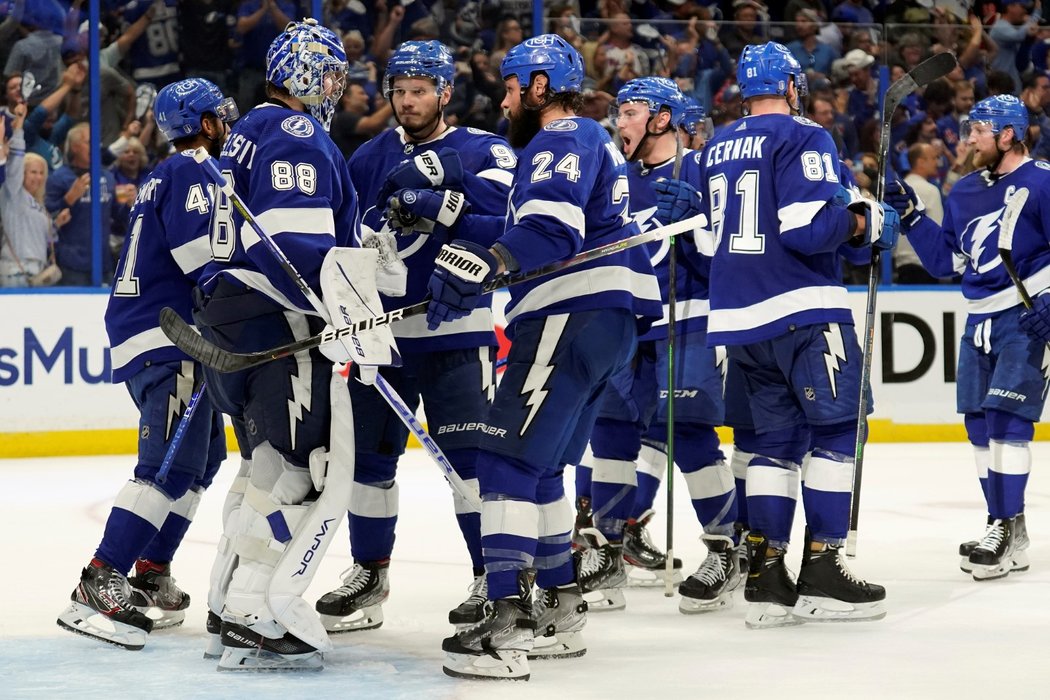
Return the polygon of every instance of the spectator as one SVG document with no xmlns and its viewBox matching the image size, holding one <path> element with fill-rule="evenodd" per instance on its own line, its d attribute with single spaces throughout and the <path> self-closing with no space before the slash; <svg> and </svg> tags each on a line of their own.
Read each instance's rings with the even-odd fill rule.
<svg viewBox="0 0 1050 700">
<path fill-rule="evenodd" d="M 149 160 L 145 146 L 137 137 L 132 136 L 127 139 L 112 171 L 115 184 L 114 190 L 113 225 L 110 231 L 109 240 L 110 249 L 115 261 L 119 256 L 130 222 L 130 212 L 139 189 L 148 177 L 152 169 L 148 167 Z"/>
<path fill-rule="evenodd" d="M 108 284 L 113 268 L 113 261 L 108 249 L 108 236 L 99 236 L 97 241 L 92 233 L 91 211 L 90 142 L 90 124 L 78 123 L 70 129 L 66 142 L 66 165 L 54 172 L 47 182 L 45 203 L 51 215 L 59 215 L 63 209 L 68 209 L 72 217 L 65 224 L 58 226 L 58 241 L 56 245 L 57 262 L 63 273 L 62 286 L 91 286 L 93 253 L 97 249 L 102 259 L 102 281 Z M 103 228 L 108 231 L 112 225 L 112 195 L 114 187 L 112 175 L 104 169 L 100 185 Z"/>
<path fill-rule="evenodd" d="M 903 179 L 912 188 L 925 206 L 925 213 L 939 225 L 943 218 L 943 206 L 941 190 L 930 181 L 938 175 L 938 166 L 939 154 L 934 146 L 926 143 L 916 143 L 908 149 L 909 174 Z M 936 284 L 937 280 L 927 273 L 906 236 L 901 236 L 897 246 L 893 252 L 893 260 L 897 275 L 897 282 L 903 284 Z"/>
<path fill-rule="evenodd" d="M 963 122 L 968 119 L 968 114 L 975 102 L 974 88 L 971 82 L 967 80 L 957 80 L 953 84 L 952 112 L 946 115 L 937 121 L 938 133 L 953 156 L 955 155 L 960 138 L 960 130 Z"/>
<path fill-rule="evenodd" d="M 612 14 L 603 38 L 599 40 L 604 55 L 605 69 L 603 76 L 611 75 L 607 85 L 599 84 L 600 89 L 614 95 L 628 80 L 652 74 L 649 58 L 644 49 L 633 41 L 633 27 L 630 16 L 625 11 Z"/>
<path fill-rule="evenodd" d="M 993 96 L 1003 94 L 1011 95 L 1015 94 L 1014 82 L 1013 78 L 1009 73 L 998 70 L 990 70 L 986 76 L 986 85 L 988 96 Z"/>
<path fill-rule="evenodd" d="M 192 37 L 192 46 L 181 46 L 181 64 L 184 74 L 207 79 L 216 85 L 223 94 L 229 94 L 233 54 L 231 43 L 237 20 L 237 0 L 180 0 L 178 12 L 178 32 L 180 37 Z"/>
<path fill-rule="evenodd" d="M 580 20 L 574 3 L 553 7 L 550 14 L 553 26 L 552 31 L 562 37 L 579 51 L 582 51 L 585 40 L 580 31 Z"/>
<path fill-rule="evenodd" d="M 910 71 L 918 65 L 925 57 L 927 43 L 920 34 L 913 32 L 908 32 L 900 37 L 896 47 L 899 59 L 905 73 Z"/>
<path fill-rule="evenodd" d="M 377 96 L 378 107 L 374 110 L 370 110 L 369 97 L 361 82 L 349 82 L 341 97 L 339 110 L 334 116 L 330 131 L 330 136 L 347 159 L 361 145 L 385 129 L 393 113 L 390 103 Z"/>
<path fill-rule="evenodd" d="M 849 160 L 855 158 L 860 150 L 857 126 L 845 111 L 846 100 L 833 90 L 830 82 L 826 77 L 818 76 L 809 85 L 811 100 L 824 99 L 832 108 L 831 116 L 834 126 L 830 128 L 825 126 L 832 134 L 840 148 L 840 160 Z M 843 96 L 845 92 L 839 91 Z"/>
<path fill-rule="evenodd" d="M 238 9 L 238 17 L 235 29 L 241 43 L 234 59 L 239 78 L 239 86 L 236 102 L 242 113 L 247 113 L 250 109 L 264 100 L 263 88 L 265 84 L 265 75 L 262 67 L 266 65 L 266 55 L 271 42 L 293 18 L 299 17 L 299 4 L 293 0 L 244 0 Z"/>
<path fill-rule="evenodd" d="M 22 38 L 15 42 L 5 66 L 5 75 L 32 73 L 38 87 L 27 99 L 31 106 L 35 106 L 42 98 L 58 87 L 62 66 L 61 62 L 62 28 L 64 14 L 53 0 L 31 0 L 27 6 L 21 24 Z"/>
<path fill-rule="evenodd" d="M 865 6 L 863 0 L 844 0 L 831 10 L 831 20 L 835 22 L 839 22 L 868 25 L 874 24 L 874 17 L 869 8 Z"/>
<path fill-rule="evenodd" d="M 22 89 L 22 77 L 18 74 L 10 75 L 5 78 L 5 97 L 3 109 L 3 113 L 6 117 L 10 118 L 14 116 L 14 108 L 19 104 L 23 102 Z"/>
<path fill-rule="evenodd" d="M 27 111 L 26 105 L 21 104 L 16 107 L 6 169 L 6 178 L 0 190 L 0 214 L 6 234 L 0 252 L 0 287 L 30 287 L 30 280 L 47 266 L 49 261 L 48 251 L 52 232 L 52 220 L 44 205 L 44 191 L 47 178 L 47 165 L 39 155 L 25 152 L 24 122 Z M 68 220 L 69 209 L 58 210 L 58 224 Z"/>
<path fill-rule="evenodd" d="M 1025 136 L 1025 141 L 1029 148 L 1031 157 L 1046 160 L 1050 152 L 1050 118 L 1047 114 L 1047 108 L 1050 104 L 1050 77 L 1040 73 L 1031 72 L 1026 74 L 1022 82 L 1022 90 L 1019 97 L 1026 107 L 1029 117 L 1029 128 Z"/>
<path fill-rule="evenodd" d="M 65 101 L 74 99 L 81 90 L 87 78 L 86 72 L 81 64 L 75 63 L 66 68 L 60 86 L 37 105 L 29 114 L 25 123 L 26 151 L 38 154 L 46 160 L 50 173 L 62 166 L 64 158 L 59 144 L 63 143 L 73 121 L 66 112 L 64 105 Z"/>
<path fill-rule="evenodd" d="M 843 65 L 848 74 L 850 85 L 846 110 L 850 118 L 858 125 L 862 124 L 876 116 L 878 97 L 878 83 L 871 72 L 876 58 L 860 49 L 853 49 L 842 59 Z"/>
<path fill-rule="evenodd" d="M 838 56 L 837 52 L 828 46 L 820 42 L 817 36 L 820 18 L 814 11 L 802 9 L 797 12 L 794 19 L 797 39 L 786 46 L 800 64 L 803 70 L 809 72 L 815 72 L 827 75 L 831 72 L 832 63 Z"/>
<path fill-rule="evenodd" d="M 130 25 L 145 15 L 150 17 L 144 35 L 138 37 L 131 45 L 128 53 L 131 66 L 131 76 L 137 83 L 148 82 L 161 86 L 177 81 L 182 75 L 179 62 L 179 37 L 178 0 L 153 0 L 153 2 L 131 2 L 125 6 L 123 16 L 126 23 Z M 193 51 L 203 53 L 207 47 L 197 44 L 198 37 L 194 36 Z"/>
<path fill-rule="evenodd" d="M 988 32 L 990 37 L 998 47 L 998 51 L 991 61 L 990 68 L 1004 72 L 1011 76 L 1014 84 L 1013 94 L 1019 93 L 1022 88 L 1020 72 L 1026 69 L 1030 62 L 1028 55 L 1018 55 L 1030 38 L 1034 38 L 1038 32 L 1038 24 L 1041 17 L 1041 0 L 1034 0 L 1034 9 L 1030 15 L 1027 9 L 1028 3 L 1024 0 L 1005 0 L 1001 15 Z"/>
<path fill-rule="evenodd" d="M 506 16 L 498 23 L 495 39 L 491 53 L 491 60 L 493 65 L 499 66 L 507 51 L 514 46 L 522 42 L 524 38 L 520 22 L 514 16 Z"/>
<path fill-rule="evenodd" d="M 733 23 L 723 24 L 720 34 L 722 44 L 733 58 L 738 57 L 746 45 L 765 43 L 767 39 L 766 35 L 759 23 L 760 13 L 764 13 L 765 6 L 754 0 L 734 0 L 733 5 Z"/>
</svg>

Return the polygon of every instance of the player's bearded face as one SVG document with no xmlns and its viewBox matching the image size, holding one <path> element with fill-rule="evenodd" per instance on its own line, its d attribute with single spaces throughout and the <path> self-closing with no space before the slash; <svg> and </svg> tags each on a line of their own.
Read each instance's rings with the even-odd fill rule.
<svg viewBox="0 0 1050 700">
<path fill-rule="evenodd" d="M 971 127 L 966 142 L 972 149 L 974 165 L 979 168 L 986 167 L 995 163 L 999 157 L 998 144 L 999 134 L 993 134 L 991 125 L 983 123 L 974 123 Z"/>
<path fill-rule="evenodd" d="M 522 103 L 522 94 L 518 79 L 512 76 L 505 81 L 506 95 L 501 105 L 505 116 L 509 122 L 507 138 L 511 146 L 516 149 L 525 148 L 541 128 L 539 109 L 526 109 Z"/>
</svg>

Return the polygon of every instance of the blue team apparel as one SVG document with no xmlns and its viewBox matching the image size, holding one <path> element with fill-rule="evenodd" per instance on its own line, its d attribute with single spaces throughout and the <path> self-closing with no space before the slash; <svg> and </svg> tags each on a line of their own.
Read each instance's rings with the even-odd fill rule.
<svg viewBox="0 0 1050 700">
<path fill-rule="evenodd" d="M 220 168 L 261 226 L 270 235 L 313 290 L 319 289 L 319 271 L 327 250 L 333 246 L 349 246 L 356 232 L 357 202 L 343 156 L 318 122 L 312 116 L 272 102 L 257 106 L 238 121 L 222 151 Z M 201 288 L 210 294 L 220 278 L 229 278 L 241 286 L 254 289 L 285 308 L 312 314 L 317 313 L 250 226 L 222 195 L 212 222 L 212 260 L 201 275 Z"/>
<path fill-rule="evenodd" d="M 544 127 L 519 156 L 520 166 L 511 195 L 506 232 L 498 239 L 524 272 L 639 233 L 630 216 L 631 206 L 626 162 L 605 131 L 594 119 L 570 118 L 553 121 Z M 660 293 L 646 250 L 636 247 L 511 287 L 507 308 L 508 336 L 513 334 L 514 321 L 557 313 L 616 308 L 626 309 L 639 319 L 639 331 L 646 332 L 654 319 L 661 317 Z"/>
<path fill-rule="evenodd" d="M 397 236 L 398 253 L 408 269 L 407 291 L 404 297 L 381 297 L 386 311 L 419 302 L 426 298 L 428 282 L 434 269 L 434 261 L 443 244 L 453 238 L 466 239 L 484 246 L 490 245 L 499 235 L 507 208 L 507 199 L 517 160 L 513 151 L 502 138 L 478 129 L 451 127 L 431 140 L 423 143 L 407 142 L 401 128 L 386 131 L 366 143 L 354 152 L 348 163 L 350 175 L 362 207 L 361 236 L 374 232 L 387 232 L 391 230 L 385 217 L 386 203 L 375 201 L 385 182 L 379 174 L 388 173 L 397 165 L 423 151 L 449 148 L 458 152 L 464 171 L 462 188 L 470 204 L 470 216 L 462 217 L 452 231 L 437 223 L 433 233 Z M 435 331 L 428 331 L 424 316 L 419 316 L 395 323 L 391 328 L 403 353 L 496 345 L 490 301 L 482 304 L 465 318 L 443 324 Z"/>
<path fill-rule="evenodd" d="M 127 4 L 124 10 L 124 20 L 130 25 L 140 18 L 152 7 L 156 8 L 155 14 L 143 34 L 132 44 L 128 53 L 129 62 L 132 67 L 132 76 L 137 83 L 147 82 L 162 85 L 175 81 L 180 77 L 179 51 L 178 0 L 164 0 L 160 3 L 138 0 Z"/>
<path fill-rule="evenodd" d="M 708 326 L 709 345 L 737 345 L 772 339 L 803 326 L 828 323 L 852 324 L 846 289 L 839 278 L 838 248 L 850 238 L 853 214 L 842 206 L 829 204 L 841 188 L 838 159 L 832 138 L 822 127 L 806 118 L 772 114 L 742 118 L 721 132 L 703 149 L 701 182 L 707 182 L 702 205 L 718 245 L 711 269 L 711 309 Z"/>
</svg>

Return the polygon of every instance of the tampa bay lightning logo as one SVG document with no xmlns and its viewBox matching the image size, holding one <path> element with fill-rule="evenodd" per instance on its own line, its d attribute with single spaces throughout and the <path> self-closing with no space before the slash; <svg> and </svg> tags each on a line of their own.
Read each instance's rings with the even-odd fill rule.
<svg viewBox="0 0 1050 700">
<path fill-rule="evenodd" d="M 304 115 L 297 115 L 286 118 L 281 124 L 281 129 L 293 136 L 300 138 L 308 138 L 314 134 L 314 126 L 308 117 Z"/>
<path fill-rule="evenodd" d="M 191 93 L 197 89 L 200 85 L 199 81 L 191 79 L 186 79 L 188 80 L 181 81 L 174 86 L 174 90 L 175 94 L 181 97 Z"/>
<path fill-rule="evenodd" d="M 530 38 L 524 42 L 526 46 L 533 47 L 547 47 L 554 46 L 557 40 L 557 36 L 550 34 L 546 34 Z"/>
<path fill-rule="evenodd" d="M 1045 170 L 1050 170 L 1050 163 L 1043 161 L 1033 161 L 1035 166 Z"/>
<path fill-rule="evenodd" d="M 998 253 L 998 239 L 1000 228 L 1000 220 L 1005 210 L 1005 206 L 985 215 L 977 217 L 968 222 L 963 231 L 961 237 L 962 248 L 969 254 L 969 264 L 973 271 L 979 274 L 987 272 L 1001 265 L 1002 261 Z"/>
<path fill-rule="evenodd" d="M 410 191 L 407 191 L 402 194 L 402 198 L 405 204 L 413 204 L 416 200 L 416 196 L 414 192 Z"/>
<path fill-rule="evenodd" d="M 566 132 L 576 130 L 578 127 L 577 123 L 571 119 L 559 119 L 549 123 L 543 128 L 547 131 Z"/>
</svg>

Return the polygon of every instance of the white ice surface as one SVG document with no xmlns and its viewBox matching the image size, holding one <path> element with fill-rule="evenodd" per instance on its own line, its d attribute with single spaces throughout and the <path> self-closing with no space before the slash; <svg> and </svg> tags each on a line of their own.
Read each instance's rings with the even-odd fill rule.
<svg viewBox="0 0 1050 700">
<path fill-rule="evenodd" d="M 54 624 L 101 536 L 109 505 L 134 465 L 131 456 L 0 461 L 0 526 L 4 567 L 0 579 L 0 698 L 282 698 L 614 698 L 656 700 L 673 697 L 735 700 L 739 698 L 1050 698 L 1050 517 L 1050 444 L 1036 444 L 1028 496 L 1031 571 L 996 582 L 976 583 L 958 570 L 957 544 L 981 534 L 984 515 L 969 447 L 963 444 L 875 444 L 867 453 L 856 573 L 888 587 L 888 615 L 882 622 L 804 626 L 763 631 L 745 630 L 742 591 L 730 611 L 685 617 L 658 589 L 629 590 L 627 611 L 591 615 L 585 631 L 590 651 L 580 660 L 534 662 L 529 684 L 470 683 L 442 675 L 440 641 L 451 632 L 446 611 L 464 599 L 471 575 L 447 488 L 421 451 L 410 451 L 400 467 L 401 516 L 391 573 L 392 595 L 385 608 L 386 622 L 380 630 L 333 636 L 336 648 L 320 674 L 222 674 L 202 658 L 207 581 L 223 499 L 236 465 L 228 462 L 204 500 L 173 567 L 177 580 L 194 597 L 185 626 L 151 635 L 144 650 L 134 653 L 65 632 Z M 701 561 L 702 545 L 681 477 L 675 486 L 675 548 L 690 573 Z M 345 536 L 335 542 L 307 596 L 311 601 L 336 584 L 341 571 L 351 565 Z M 663 542 L 665 495 L 661 490 L 653 539 Z M 789 566 L 797 571 L 801 534 L 801 505 Z"/>
</svg>

